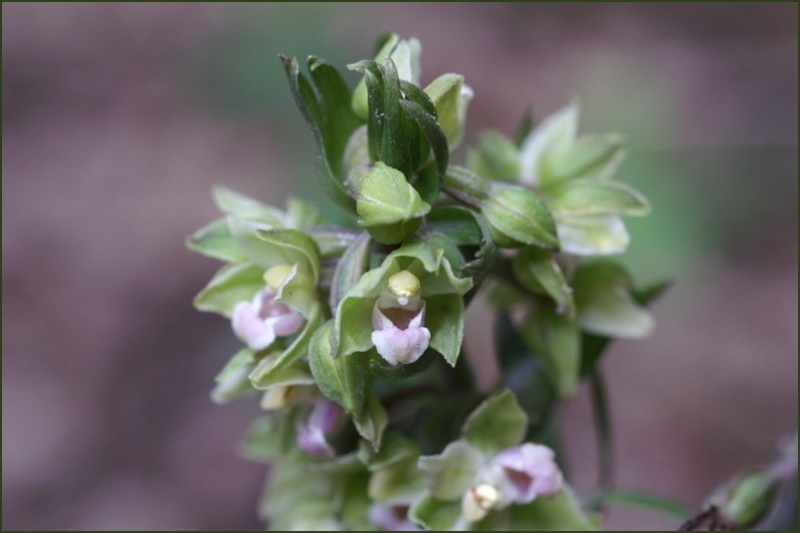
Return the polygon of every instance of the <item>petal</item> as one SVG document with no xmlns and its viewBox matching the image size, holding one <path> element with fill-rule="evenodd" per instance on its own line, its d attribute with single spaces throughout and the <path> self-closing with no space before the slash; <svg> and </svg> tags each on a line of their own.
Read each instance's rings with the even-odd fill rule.
<svg viewBox="0 0 800 533">
<path fill-rule="evenodd" d="M 296 334 L 303 326 L 305 322 L 305 320 L 301 314 L 295 311 L 291 311 L 285 314 L 268 318 L 264 321 L 268 328 L 272 328 L 276 336 L 281 337 L 285 337 Z"/>
<path fill-rule="evenodd" d="M 392 365 L 403 364 L 409 364 L 415 362 L 429 346 L 430 338 L 430 331 L 423 327 L 410 327 L 404 330 L 391 326 L 386 329 L 373 332 L 371 338 L 379 354 Z"/>
<path fill-rule="evenodd" d="M 341 417 L 341 410 L 336 404 L 319 395 L 316 399 L 308 420 L 308 427 L 312 430 L 319 430 L 324 434 L 328 434 L 336 428 Z"/>
<path fill-rule="evenodd" d="M 253 350 L 260 350 L 266 348 L 274 342 L 275 338 L 275 333 L 272 328 L 267 326 L 264 321 L 259 318 L 258 314 L 259 308 L 248 302 L 241 302 L 234 308 L 232 316 L 232 325 L 234 332 L 238 338 L 244 342 Z"/>
<path fill-rule="evenodd" d="M 328 443 L 323 433 L 317 429 L 309 428 L 299 428 L 296 443 L 299 449 L 309 455 L 316 457 L 334 457 L 335 453 Z"/>
</svg>

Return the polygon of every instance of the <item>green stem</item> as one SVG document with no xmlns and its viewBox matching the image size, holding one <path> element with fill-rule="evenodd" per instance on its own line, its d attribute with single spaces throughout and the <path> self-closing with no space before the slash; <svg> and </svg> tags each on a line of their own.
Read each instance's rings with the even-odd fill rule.
<svg viewBox="0 0 800 533">
<path fill-rule="evenodd" d="M 607 504 L 631 506 L 657 512 L 676 519 L 683 520 L 692 513 L 692 509 L 689 505 L 658 495 L 639 491 L 621 490 L 606 490 L 599 491 L 589 496 L 584 500 L 585 504 L 591 508 L 601 507 Z"/>
<path fill-rule="evenodd" d="M 597 438 L 599 474 L 598 488 L 602 492 L 610 491 L 613 485 L 613 459 L 611 425 L 607 392 L 604 379 L 599 368 L 595 368 L 589 379 L 594 419 Z M 602 511 L 603 501 L 599 500 L 593 508 L 596 511 Z"/>
</svg>

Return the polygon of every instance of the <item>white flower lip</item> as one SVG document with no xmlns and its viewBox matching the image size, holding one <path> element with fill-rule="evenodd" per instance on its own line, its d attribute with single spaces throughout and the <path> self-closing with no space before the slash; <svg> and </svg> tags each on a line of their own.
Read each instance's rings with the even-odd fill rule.
<svg viewBox="0 0 800 533">
<path fill-rule="evenodd" d="M 275 291 L 268 286 L 257 292 L 251 302 L 241 302 L 234 308 L 232 316 L 232 326 L 236 336 L 254 350 L 259 350 L 269 347 L 277 337 L 285 337 L 298 333 L 305 321 L 300 313 L 283 304 L 275 302 Z"/>
<path fill-rule="evenodd" d="M 381 309 L 376 301 L 373 311 L 373 325 L 375 329 L 372 333 L 371 338 L 379 354 L 390 364 L 394 366 L 398 364 L 409 364 L 417 361 L 429 346 L 431 335 L 429 329 L 424 327 L 425 304 L 423 303 L 417 312 L 399 308 Z"/>
</svg>

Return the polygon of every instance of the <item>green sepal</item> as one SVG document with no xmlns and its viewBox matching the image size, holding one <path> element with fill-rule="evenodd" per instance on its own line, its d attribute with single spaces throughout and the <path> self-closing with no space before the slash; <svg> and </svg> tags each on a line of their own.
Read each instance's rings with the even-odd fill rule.
<svg viewBox="0 0 800 533">
<path fill-rule="evenodd" d="M 441 454 L 432 456 L 421 456 L 416 464 L 426 480 L 432 496 L 442 500 L 455 500 L 460 498 L 471 486 L 478 471 L 485 461 L 484 457 L 481 452 L 469 443 L 462 440 L 458 440 L 449 444 Z"/>
<path fill-rule="evenodd" d="M 194 299 L 194 305 L 198 310 L 218 313 L 230 318 L 235 307 L 239 303 L 251 300 L 255 294 L 264 286 L 263 275 L 263 269 L 249 262 L 228 264 L 224 266 L 215 274 L 207 285 Z"/>
<path fill-rule="evenodd" d="M 346 357 L 334 357 L 330 344 L 332 321 L 328 321 L 316 331 L 311 340 L 308 350 L 310 368 L 320 390 L 325 396 L 342 407 L 350 414 L 359 413 L 363 410 L 365 383 L 363 355 L 357 354 L 352 354 Z"/>
<path fill-rule="evenodd" d="M 505 389 L 495 394 L 483 402 L 469 415 L 462 428 L 462 434 L 465 441 L 490 456 L 519 444 L 527 431 L 528 419 L 511 390 Z"/>
<path fill-rule="evenodd" d="M 409 511 L 409 516 L 412 521 L 425 529 L 435 531 L 445 531 L 452 530 L 458 522 L 461 516 L 461 502 L 445 501 L 438 499 L 431 495 L 426 495 L 414 503 Z"/>
<path fill-rule="evenodd" d="M 522 248 L 512 263 L 513 272 L 518 282 L 530 291 L 537 293 L 544 293 L 548 295 L 555 301 L 557 313 L 574 319 L 575 309 L 572 289 L 567 282 L 560 266 L 551 253 L 535 247 Z"/>
<path fill-rule="evenodd" d="M 220 218 L 199 229 L 186 239 L 186 244 L 187 248 L 203 255 L 228 262 L 242 262 L 247 260 L 247 256 L 239 249 L 229 230 L 226 218 Z"/>
<path fill-rule="evenodd" d="M 492 232 L 493 239 L 499 246 L 508 247 L 521 247 L 525 245 L 532 245 L 547 249 L 557 250 L 559 246 L 559 241 L 556 235 L 556 226 L 552 216 L 547 206 L 533 191 L 522 187 L 510 186 L 501 188 L 490 197 L 482 206 L 481 210 Z"/>
</svg>

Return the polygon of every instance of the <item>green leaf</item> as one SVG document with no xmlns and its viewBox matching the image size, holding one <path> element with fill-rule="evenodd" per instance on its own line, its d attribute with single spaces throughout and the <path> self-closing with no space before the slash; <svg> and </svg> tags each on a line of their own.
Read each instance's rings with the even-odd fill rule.
<svg viewBox="0 0 800 533">
<path fill-rule="evenodd" d="M 515 505 L 510 507 L 511 523 L 510 529 L 514 531 L 595 531 L 599 529 L 597 524 L 588 517 L 582 509 L 579 502 L 569 487 L 566 486 L 552 498 L 538 498 L 528 505 Z"/>
<path fill-rule="evenodd" d="M 362 408 L 353 416 L 353 421 L 359 434 L 363 438 L 367 440 L 375 451 L 379 451 L 381 447 L 382 437 L 388 423 L 388 415 L 379 398 L 372 392 L 368 391 Z M 361 357 L 358 355 L 352 355 L 345 357 L 350 359 Z"/>
<path fill-rule="evenodd" d="M 324 118 L 322 125 L 324 152 L 329 166 L 334 175 L 341 175 L 341 168 L 345 147 L 352 133 L 361 125 L 362 121 L 356 116 L 351 107 L 351 95 L 348 87 L 336 69 L 322 59 L 312 56 L 307 59 L 307 64 L 318 93 Z"/>
<path fill-rule="evenodd" d="M 187 248 L 203 255 L 228 262 L 242 262 L 247 260 L 247 256 L 239 249 L 231 235 L 225 218 L 221 218 L 214 221 L 200 229 L 187 238 L 186 243 Z"/>
<path fill-rule="evenodd" d="M 551 187 L 561 182 L 580 178 L 604 180 L 610 178 L 624 159 L 626 151 L 626 144 L 624 138 L 615 134 L 586 135 L 571 143 L 566 143 L 556 146 L 547 153 L 543 162 L 547 179 L 541 183 L 543 187 Z"/>
<path fill-rule="evenodd" d="M 524 287 L 533 292 L 548 294 L 555 302 L 557 306 L 556 312 L 571 318 L 575 316 L 575 308 L 572 293 L 572 289 L 568 284 L 559 265 L 549 252 L 533 247 L 522 248 L 512 262 L 512 266 L 515 277 Z"/>
<path fill-rule="evenodd" d="M 358 281 L 365 272 L 368 266 L 368 261 L 370 250 L 371 239 L 369 233 L 363 233 L 351 243 L 342 256 L 335 269 L 331 283 L 329 303 L 331 310 L 335 312 L 341 300 L 344 296 Z"/>
<path fill-rule="evenodd" d="M 521 169 L 517 146 L 507 137 L 501 133 L 494 131 L 487 131 L 480 136 L 477 149 L 470 150 L 467 154 L 467 166 L 483 178 L 493 180 L 515 182 L 520 179 Z"/>
<path fill-rule="evenodd" d="M 264 285 L 262 269 L 248 262 L 249 263 L 236 263 L 225 265 L 216 273 L 208 284 L 195 298 L 194 305 L 198 310 L 216 312 L 227 317 L 231 316 L 234 308 L 238 303 L 250 301 L 253 297 Z"/>
<path fill-rule="evenodd" d="M 305 76 L 301 74 L 296 59 L 280 56 L 289 81 L 292 94 L 297 105 L 312 130 L 320 155 L 320 162 L 322 183 L 329 196 L 344 207 L 351 210 L 354 206 L 354 200 L 348 195 L 341 178 L 337 176 L 334 169 L 339 168 L 343 153 L 334 154 L 325 152 L 328 148 L 341 146 L 342 151 L 350 134 L 344 135 L 344 140 L 332 139 L 332 129 L 336 127 L 336 135 L 341 135 L 348 127 L 353 126 L 353 131 L 358 125 L 357 121 L 348 120 L 344 125 L 340 123 L 333 125 L 330 117 L 327 113 L 334 111 L 334 116 L 338 116 L 342 113 L 336 104 L 330 111 L 327 107 L 327 102 L 320 103 L 317 99 L 317 94 Z M 319 87 L 323 97 L 338 93 L 335 84 L 331 87 Z M 323 72 L 319 72 L 316 77 L 322 76 Z"/>
<path fill-rule="evenodd" d="M 445 531 L 452 530 L 458 522 L 461 515 L 461 506 L 460 502 L 448 502 L 440 500 L 432 496 L 426 496 L 415 502 L 409 511 L 409 518 L 424 529 L 435 531 Z"/>
<path fill-rule="evenodd" d="M 542 307 L 528 314 L 521 325 L 520 331 L 523 337 L 532 349 L 544 362 L 561 399 L 569 399 L 577 392 L 580 364 L 580 344 L 581 338 L 577 323 L 556 313 L 552 308 Z"/>
<path fill-rule="evenodd" d="M 403 112 L 401 105 L 403 97 L 400 90 L 398 74 L 394 62 L 390 57 L 383 64 L 383 107 L 382 111 L 384 118 L 379 155 L 378 159 L 390 167 L 398 170 L 406 176 L 410 176 L 416 166 L 414 159 L 418 152 L 418 133 Z"/>
<path fill-rule="evenodd" d="M 484 463 L 485 460 L 480 451 L 464 441 L 458 440 L 449 444 L 440 455 L 420 457 L 417 464 L 420 471 L 427 481 L 432 495 L 436 498 L 443 500 L 459 500 L 472 484 L 478 471 Z"/>
<path fill-rule="evenodd" d="M 461 350 L 464 332 L 464 307 L 463 298 L 457 294 L 443 294 L 426 298 L 426 326 L 431 332 L 430 347 L 440 353 L 451 366 L 455 366 Z"/>
<path fill-rule="evenodd" d="M 549 193 L 550 200 L 548 204 L 555 218 L 566 217 L 604 215 L 623 214 L 628 215 L 643 216 L 649 213 L 650 206 L 646 198 L 630 187 L 620 182 L 602 181 L 581 179 L 568 182 Z"/>
<path fill-rule="evenodd" d="M 357 211 L 360 217 L 359 224 L 368 230 L 377 241 L 388 244 L 398 243 L 418 229 L 422 217 L 430 210 L 430 205 L 423 201 L 415 189 L 410 186 L 401 172 L 378 161 L 360 183 L 357 199 Z"/>
<path fill-rule="evenodd" d="M 548 249 L 558 249 L 559 241 L 556 235 L 556 225 L 546 205 L 533 191 L 520 187 L 510 186 L 501 189 L 483 204 L 482 211 L 491 230 L 494 240 L 498 245 L 506 247 L 520 247 L 524 245 L 533 245 Z"/>
<path fill-rule="evenodd" d="M 488 455 L 493 455 L 508 448 L 518 445 L 524 437 L 528 423 L 527 417 L 517 401 L 512 391 L 505 389 L 490 397 L 477 407 L 468 417 L 462 429 L 462 433 L 465 440 Z"/>
<path fill-rule="evenodd" d="M 422 133 L 430 145 L 433 152 L 439 177 L 443 177 L 447 169 L 449 161 L 449 151 L 447 138 L 438 123 L 435 116 L 429 113 L 421 106 L 415 102 L 402 100 L 400 104 L 405 112 L 419 127 Z"/>
<path fill-rule="evenodd" d="M 321 321 L 321 306 L 316 304 L 310 312 L 305 325 L 303 329 L 286 349 L 280 352 L 273 352 L 262 359 L 250 374 L 250 379 L 254 387 L 261 389 L 266 389 L 271 381 L 285 369 L 307 354 L 308 346 L 312 336 L 319 326 Z"/>
<path fill-rule="evenodd" d="M 215 185 L 212 190 L 212 195 L 217 206 L 220 211 L 227 215 L 232 215 L 242 219 L 258 222 L 274 227 L 284 227 L 286 223 L 285 215 L 281 210 L 261 202 L 248 196 L 221 185 Z"/>
<path fill-rule="evenodd" d="M 311 340 L 308 351 L 310 368 L 320 390 L 324 395 L 342 407 L 349 413 L 360 413 L 363 407 L 365 382 L 364 377 L 364 362 L 362 356 L 355 354 L 344 357 L 333 357 L 330 341 L 332 326 L 332 321 L 328 321 L 316 331 Z"/>
</svg>

